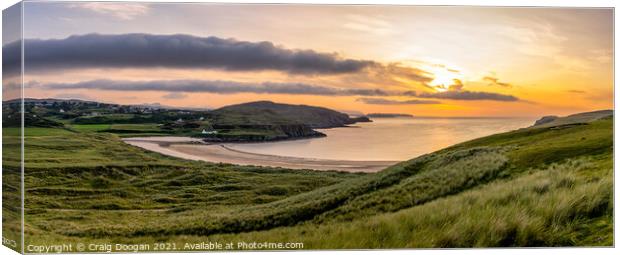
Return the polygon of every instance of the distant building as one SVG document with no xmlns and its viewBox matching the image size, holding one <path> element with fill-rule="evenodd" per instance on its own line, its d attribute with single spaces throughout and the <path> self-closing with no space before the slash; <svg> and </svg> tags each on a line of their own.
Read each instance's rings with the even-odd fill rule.
<svg viewBox="0 0 620 255">
<path fill-rule="evenodd" d="M 179 119 L 174 122 L 180 123 L 184 122 L 182 118 L 179 118 Z"/>
<path fill-rule="evenodd" d="M 208 131 L 204 129 L 202 130 L 202 134 L 210 135 L 213 134 L 217 134 L 218 132 L 216 130 Z"/>
<path fill-rule="evenodd" d="M 59 110 L 60 113 L 64 113 L 65 111 L 62 109 Z"/>
<path fill-rule="evenodd" d="M 206 118 L 203 117 L 200 117 L 199 120 L 202 121 Z"/>
</svg>

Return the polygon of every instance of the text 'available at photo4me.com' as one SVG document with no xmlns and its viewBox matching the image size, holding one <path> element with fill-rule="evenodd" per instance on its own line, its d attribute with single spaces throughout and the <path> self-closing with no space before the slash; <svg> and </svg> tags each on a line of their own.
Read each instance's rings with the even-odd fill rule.
<svg viewBox="0 0 620 255">
<path fill-rule="evenodd" d="M 290 250 L 303 249 L 304 244 L 300 242 L 245 242 L 241 241 L 235 242 L 212 242 L 187 243 L 138 243 L 134 244 L 112 243 L 67 243 L 57 244 L 35 245 L 26 245 L 26 253 L 56 253 L 79 252 L 158 252 L 193 251 L 235 251 L 244 250 L 248 251 L 257 250 Z"/>
</svg>

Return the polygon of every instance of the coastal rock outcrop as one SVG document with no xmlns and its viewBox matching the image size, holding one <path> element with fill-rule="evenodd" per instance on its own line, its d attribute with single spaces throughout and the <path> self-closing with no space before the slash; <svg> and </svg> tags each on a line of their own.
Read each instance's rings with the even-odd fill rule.
<svg viewBox="0 0 620 255">
<path fill-rule="evenodd" d="M 532 127 L 540 128 L 541 127 L 550 127 L 572 125 L 581 125 L 589 123 L 600 119 L 607 118 L 613 118 L 614 113 L 613 110 L 600 110 L 598 111 L 586 112 L 575 114 L 570 115 L 562 117 L 554 116 L 545 116 L 540 119 L 536 121 Z"/>
<path fill-rule="evenodd" d="M 548 115 L 550 116 L 545 116 L 535 121 L 534 126 L 542 125 L 548 123 L 549 123 L 559 118 L 558 116 L 552 115 Z"/>
<path fill-rule="evenodd" d="M 303 138 L 324 137 L 326 135 L 313 129 L 307 125 L 301 124 L 283 124 L 279 125 L 214 125 L 215 129 L 222 130 L 219 133 L 203 138 L 204 141 L 211 142 L 262 142 L 284 140 Z M 254 132 L 250 132 L 249 130 L 254 130 Z"/>
</svg>

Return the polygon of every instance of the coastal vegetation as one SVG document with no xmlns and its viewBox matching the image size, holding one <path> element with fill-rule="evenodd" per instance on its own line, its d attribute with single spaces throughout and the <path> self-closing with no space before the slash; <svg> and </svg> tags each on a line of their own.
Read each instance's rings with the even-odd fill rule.
<svg viewBox="0 0 620 255">
<path fill-rule="evenodd" d="M 155 124 L 98 123 L 87 126 L 58 118 L 53 121 L 64 125 L 34 126 L 25 128 L 25 219 L 26 243 L 38 245 L 66 242 L 99 243 L 105 242 L 124 243 L 171 242 L 182 248 L 185 242 L 217 241 L 224 242 L 303 242 L 305 249 L 436 247 L 555 246 L 613 246 L 613 112 L 598 112 L 555 119 L 545 124 L 480 138 L 459 144 L 400 163 L 373 174 L 288 169 L 211 163 L 177 159 L 127 145 L 119 139 L 132 131 L 155 135 L 161 128 Z M 3 127 L 4 142 L 3 169 L 17 169 L 19 165 L 19 128 Z M 5 178 L 19 179 L 18 171 L 4 172 Z M 5 200 L 16 193 L 4 192 Z M 4 185 L 3 190 L 15 188 Z"/>
<path fill-rule="evenodd" d="M 350 117 L 346 114 L 325 108 L 303 105 L 294 105 L 274 103 L 269 101 L 260 101 L 228 106 L 213 110 L 191 110 L 156 107 L 149 105 L 137 105 L 133 106 L 110 104 L 78 100 L 44 99 L 25 99 L 24 104 L 25 111 L 24 122 L 27 127 L 56 127 L 73 129 L 77 131 L 88 131 L 113 133 L 122 137 L 175 135 L 196 137 L 215 142 L 246 142 L 269 141 L 303 138 L 321 137 L 325 135 L 315 130 L 315 128 L 325 128 L 342 127 L 359 122 L 370 122 L 366 117 Z M 21 101 L 14 100 L 3 103 L 3 112 L 5 119 L 3 127 L 19 127 L 21 123 L 19 107 Z"/>
</svg>

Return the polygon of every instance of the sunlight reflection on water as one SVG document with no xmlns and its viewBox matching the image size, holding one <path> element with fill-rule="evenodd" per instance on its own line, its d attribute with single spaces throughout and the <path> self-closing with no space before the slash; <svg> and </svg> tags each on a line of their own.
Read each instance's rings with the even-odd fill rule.
<svg viewBox="0 0 620 255">
<path fill-rule="evenodd" d="M 527 118 L 471 118 L 467 119 L 445 118 L 375 118 L 372 123 L 358 123 L 352 127 L 327 129 L 318 130 L 328 135 L 327 137 L 311 139 L 247 144 L 229 144 L 228 146 L 235 149 L 248 152 L 284 156 L 342 160 L 405 160 L 475 138 L 526 127 L 532 125 L 535 119 Z"/>
</svg>

